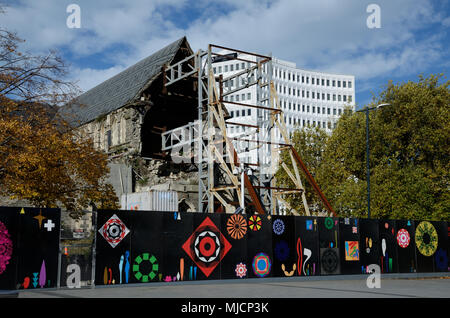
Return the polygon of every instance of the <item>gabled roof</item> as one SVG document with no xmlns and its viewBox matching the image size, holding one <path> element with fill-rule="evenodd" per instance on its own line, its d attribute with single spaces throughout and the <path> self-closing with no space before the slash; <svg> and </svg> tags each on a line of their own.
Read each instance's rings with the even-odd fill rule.
<svg viewBox="0 0 450 318">
<path fill-rule="evenodd" d="M 189 47 L 186 37 L 183 37 L 170 44 L 128 68 L 77 97 L 75 101 L 69 105 L 61 107 L 60 113 L 67 121 L 75 126 L 79 126 L 94 120 L 100 116 L 105 115 L 120 108 L 129 103 L 137 100 L 142 92 L 159 75 L 164 64 L 169 65 L 184 42 Z"/>
</svg>

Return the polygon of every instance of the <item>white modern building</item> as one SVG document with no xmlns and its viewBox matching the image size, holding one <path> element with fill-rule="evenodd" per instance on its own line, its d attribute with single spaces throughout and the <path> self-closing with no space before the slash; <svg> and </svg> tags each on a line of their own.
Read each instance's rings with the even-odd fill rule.
<svg viewBox="0 0 450 318">
<path fill-rule="evenodd" d="M 313 127 L 318 126 L 330 133 L 336 127 L 336 123 L 344 108 L 349 106 L 355 111 L 355 77 L 351 75 L 334 74 L 315 71 L 310 71 L 297 68 L 295 63 L 272 58 L 272 78 L 278 95 L 280 106 L 283 111 L 288 132 L 291 133 L 296 129 L 304 127 Z M 244 124 L 249 126 L 234 125 L 228 125 L 228 132 L 230 137 L 248 136 L 257 129 L 250 126 L 257 124 L 257 109 L 235 104 L 225 103 L 232 118 L 228 122 Z M 257 84 L 230 94 L 224 97 L 224 101 L 236 103 L 256 105 L 257 95 Z M 238 60 L 213 63 L 213 70 L 216 76 L 221 74 L 225 78 L 243 71 L 249 63 Z M 236 87 L 244 85 L 250 79 L 244 74 L 240 77 L 232 79 L 223 84 L 229 93 Z M 250 151 L 253 146 L 249 145 L 249 152 L 239 155 L 244 162 L 254 162 L 255 151 Z M 277 143 L 282 141 L 281 133 L 276 129 L 275 134 Z M 263 78 L 267 78 L 267 68 L 263 69 Z M 263 99 L 265 94 L 263 89 L 262 95 Z"/>
</svg>

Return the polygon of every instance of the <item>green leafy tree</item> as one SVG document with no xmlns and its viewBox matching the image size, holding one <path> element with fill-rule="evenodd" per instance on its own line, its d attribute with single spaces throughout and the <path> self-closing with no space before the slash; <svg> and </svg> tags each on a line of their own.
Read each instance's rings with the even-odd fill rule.
<svg viewBox="0 0 450 318">
<path fill-rule="evenodd" d="M 405 83 L 395 84 L 389 82 L 385 89 L 366 107 L 372 107 L 386 102 L 390 105 L 370 112 L 370 127 L 371 216 L 387 218 L 445 220 L 450 220 L 449 174 L 450 142 L 450 102 L 449 81 L 444 81 L 443 75 L 431 75 L 427 77 L 419 76 L 418 82 L 409 81 Z M 325 194 L 339 215 L 362 217 L 367 215 L 367 201 L 365 138 L 365 113 L 346 113 L 339 119 L 338 124 L 327 142 L 322 161 L 323 168 L 318 170 L 320 185 Z"/>
<path fill-rule="evenodd" d="M 292 139 L 292 144 L 306 165 L 310 173 L 316 178 L 317 173 L 321 166 L 323 154 L 328 136 L 326 132 L 320 128 L 316 126 L 317 127 L 299 128 L 293 132 Z M 306 180 L 299 169 L 303 187 L 305 188 L 306 199 L 311 212 L 313 213 L 324 210 L 323 209 L 322 203 L 315 193 L 311 185 Z M 288 194 L 286 200 L 296 211 L 303 215 L 306 213 L 301 196 L 301 194 Z M 284 169 L 280 167 L 277 172 L 276 175 L 277 182 L 280 187 L 289 188 L 297 188 Z M 292 166 L 288 150 L 281 152 L 280 159 L 287 164 L 288 168 L 293 172 L 294 170 Z"/>
</svg>

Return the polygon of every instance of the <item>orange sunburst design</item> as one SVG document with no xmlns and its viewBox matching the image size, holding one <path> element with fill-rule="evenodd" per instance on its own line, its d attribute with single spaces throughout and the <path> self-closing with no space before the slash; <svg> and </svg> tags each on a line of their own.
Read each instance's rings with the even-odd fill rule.
<svg viewBox="0 0 450 318">
<path fill-rule="evenodd" d="M 245 219 L 242 215 L 235 214 L 230 217 L 227 222 L 227 230 L 229 235 L 234 239 L 240 239 L 246 234 L 247 230 L 247 223 Z"/>
</svg>

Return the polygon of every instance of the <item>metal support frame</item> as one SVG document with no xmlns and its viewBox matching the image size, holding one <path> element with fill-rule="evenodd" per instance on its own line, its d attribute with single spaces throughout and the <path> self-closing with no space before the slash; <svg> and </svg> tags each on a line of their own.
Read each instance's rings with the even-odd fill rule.
<svg viewBox="0 0 450 318">
<path fill-rule="evenodd" d="M 307 176 L 308 181 L 312 181 L 318 187 L 292 146 L 285 124 L 284 117 L 272 79 L 272 61 L 271 57 L 210 44 L 206 52 L 202 50 L 164 69 L 164 82 L 166 86 L 192 76 L 197 78 L 197 95 L 198 120 L 162 134 L 163 151 L 178 149 L 194 146 L 194 151 L 183 151 L 182 157 L 189 160 L 195 158 L 198 169 L 198 208 L 200 212 L 216 213 L 216 206 L 222 205 L 226 212 L 234 212 L 236 203 L 245 211 L 245 193 L 258 213 L 277 214 L 277 202 L 280 201 L 283 205 L 289 206 L 284 196 L 294 193 L 301 193 L 306 215 L 310 214 L 299 173 L 299 167 Z M 217 79 L 212 71 L 213 57 L 222 57 L 244 61 L 246 67 L 239 72 L 225 78 L 220 75 Z M 257 125 L 229 122 L 226 104 L 237 105 L 257 109 Z M 278 167 L 280 149 L 289 149 L 293 173 L 285 163 L 281 165 L 295 185 L 294 189 L 275 187 L 275 173 Z M 256 85 L 256 105 L 225 101 L 223 97 L 250 87 Z M 244 163 L 239 160 L 237 143 L 242 141 L 256 143 L 257 163 Z M 255 130 L 242 135 L 253 139 L 245 139 L 227 136 L 227 128 L 231 125 L 246 126 Z M 281 134 L 285 143 L 276 142 L 275 133 L 277 127 Z M 212 51 L 219 48 L 232 54 L 224 54 Z M 238 83 L 232 88 L 227 84 L 231 79 Z M 221 180 L 225 182 L 216 186 L 215 180 Z M 250 167 L 253 178 L 249 177 Z M 325 196 L 320 192 L 322 201 Z M 241 80 L 246 74 L 246 81 Z M 327 203 L 326 208 L 332 207 Z M 293 210 L 294 215 L 299 213 Z M 249 146 L 244 152 L 249 151 Z"/>
</svg>

